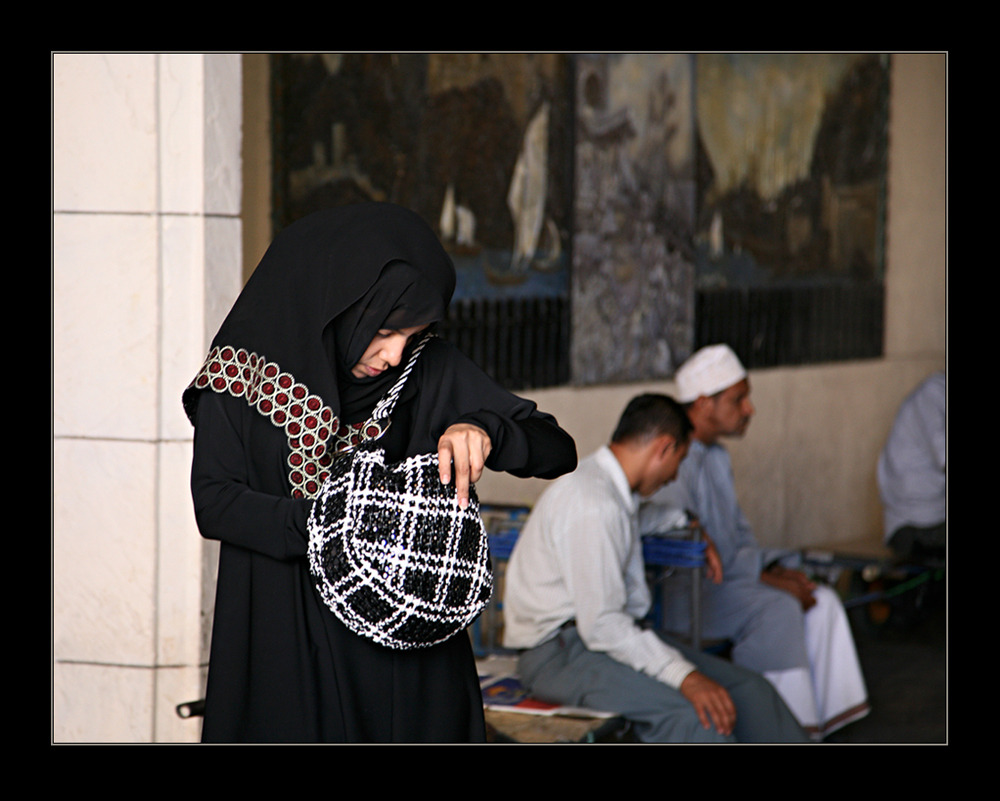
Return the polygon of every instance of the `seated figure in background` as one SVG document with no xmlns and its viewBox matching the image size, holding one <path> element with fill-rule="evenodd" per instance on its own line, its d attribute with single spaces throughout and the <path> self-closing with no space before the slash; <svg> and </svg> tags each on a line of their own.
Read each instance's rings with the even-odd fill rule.
<svg viewBox="0 0 1000 801">
<path fill-rule="evenodd" d="M 946 378 L 944 372 L 935 372 L 921 383 L 901 404 L 888 439 L 878 461 L 877 478 L 884 511 L 884 531 L 886 543 L 899 555 L 907 558 L 928 556 L 943 558 L 945 551 L 946 515 Z"/>
<path fill-rule="evenodd" d="M 773 684 L 807 732 L 816 740 L 868 713 L 867 692 L 847 618 L 838 596 L 828 587 L 815 585 L 804 573 L 784 566 L 759 547 L 737 499 L 730 457 L 719 438 L 742 436 L 755 410 L 749 399 L 750 387 L 746 371 L 728 345 L 715 345 L 700 349 L 676 373 L 678 392 L 694 428 L 688 457 L 679 469 L 677 480 L 653 495 L 640 511 L 641 533 L 661 531 L 666 517 L 675 518 L 678 508 L 696 515 L 719 552 L 724 576 L 721 584 L 702 582 L 701 609 L 702 636 L 733 641 L 732 662 L 762 674 Z M 690 581 L 680 574 L 667 584 L 670 599 L 663 612 L 667 631 L 687 631 L 690 624 Z"/>
</svg>

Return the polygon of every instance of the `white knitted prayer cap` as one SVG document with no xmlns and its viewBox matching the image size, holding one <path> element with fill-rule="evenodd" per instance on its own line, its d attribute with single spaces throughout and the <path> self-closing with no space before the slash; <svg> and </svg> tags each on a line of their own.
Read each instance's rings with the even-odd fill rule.
<svg viewBox="0 0 1000 801">
<path fill-rule="evenodd" d="M 724 343 L 701 348 L 686 361 L 676 372 L 675 379 L 678 390 L 678 402 L 689 403 L 701 396 L 709 397 L 728 388 L 747 377 L 747 373 L 743 365 L 730 347 Z"/>
</svg>

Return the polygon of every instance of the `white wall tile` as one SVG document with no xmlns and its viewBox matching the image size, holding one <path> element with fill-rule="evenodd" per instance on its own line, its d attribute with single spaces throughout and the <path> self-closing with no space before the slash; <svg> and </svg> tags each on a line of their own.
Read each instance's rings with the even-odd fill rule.
<svg viewBox="0 0 1000 801">
<path fill-rule="evenodd" d="M 153 665 L 154 657 L 156 574 L 156 448 L 155 444 L 56 438 L 53 447 L 54 489 L 53 494 L 53 643 L 55 659 L 133 665 Z"/>
<path fill-rule="evenodd" d="M 159 149 L 160 209 L 166 213 L 199 214 L 204 211 L 205 188 L 204 71 L 204 54 L 159 54 Z"/>
<path fill-rule="evenodd" d="M 194 515 L 189 479 L 191 466 L 192 446 L 190 442 L 166 442 L 159 445 L 158 544 L 156 595 L 157 641 L 156 661 L 158 665 L 178 665 L 197 666 L 201 657 L 203 541 L 198 531 Z"/>
<path fill-rule="evenodd" d="M 208 217 L 205 222 L 206 253 L 205 276 L 205 352 L 241 291 L 243 283 L 241 270 L 242 258 L 241 223 L 239 219 L 220 217 Z"/>
<path fill-rule="evenodd" d="M 241 58 L 240 54 L 206 54 L 205 58 L 205 106 L 204 125 L 206 194 L 205 207 L 207 213 L 221 215 L 239 215 L 241 208 L 242 182 L 241 140 L 242 134 L 242 79 Z"/>
<path fill-rule="evenodd" d="M 161 351 L 160 414 L 161 437 L 168 439 L 192 439 L 192 426 L 182 409 L 181 395 L 202 365 L 207 351 L 205 340 L 205 219 L 199 216 L 165 216 L 161 222 L 162 306 L 163 314 Z"/>
<path fill-rule="evenodd" d="M 156 93 L 155 74 L 156 56 L 151 54 L 54 54 L 53 59 L 53 201 L 56 211 L 146 212 L 155 208 L 157 184 L 156 161 Z"/>
<path fill-rule="evenodd" d="M 182 718 L 177 715 L 176 708 L 178 704 L 199 700 L 204 697 L 204 671 L 198 667 L 161 667 L 156 670 L 155 695 L 155 742 L 200 742 L 202 723 L 202 717 Z"/>
<path fill-rule="evenodd" d="M 241 63 L 239 54 L 161 54 L 159 58 L 160 70 L 160 104 L 161 134 L 160 145 L 162 210 L 172 213 L 203 213 L 234 216 L 240 213 L 242 183 L 240 151 L 241 135 Z"/>
<path fill-rule="evenodd" d="M 154 727 L 154 670 L 147 668 L 133 668 L 101 665 L 57 663 L 54 668 L 53 735 L 54 742 L 125 743 L 152 742 Z"/>
<path fill-rule="evenodd" d="M 65 435 L 152 440 L 156 434 L 159 310 L 157 256 L 157 221 L 152 216 L 55 214 L 54 225 L 53 364 L 54 435 Z"/>
</svg>

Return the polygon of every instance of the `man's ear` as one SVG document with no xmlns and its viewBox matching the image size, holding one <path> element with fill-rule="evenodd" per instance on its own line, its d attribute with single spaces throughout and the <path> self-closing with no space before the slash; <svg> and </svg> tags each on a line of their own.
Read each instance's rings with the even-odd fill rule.
<svg viewBox="0 0 1000 801">
<path fill-rule="evenodd" d="M 663 434 L 658 439 L 658 446 L 657 451 L 661 460 L 665 458 L 676 446 L 676 441 L 670 434 Z"/>
</svg>

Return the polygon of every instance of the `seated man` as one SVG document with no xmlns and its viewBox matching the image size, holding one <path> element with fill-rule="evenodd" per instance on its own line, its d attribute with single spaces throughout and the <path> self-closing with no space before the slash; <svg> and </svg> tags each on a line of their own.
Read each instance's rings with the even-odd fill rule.
<svg viewBox="0 0 1000 801">
<path fill-rule="evenodd" d="M 688 510 L 697 516 L 719 551 L 724 577 L 720 585 L 702 583 L 701 623 L 703 637 L 733 640 L 732 662 L 762 674 L 775 686 L 800 723 L 815 740 L 868 713 L 867 693 L 846 615 L 837 595 L 829 588 L 815 585 L 806 575 L 775 562 L 758 545 L 738 503 L 729 454 L 718 438 L 743 435 L 754 411 L 749 399 L 750 388 L 746 371 L 728 345 L 715 345 L 697 351 L 675 374 L 680 402 L 684 403 L 694 428 L 689 456 L 679 470 L 676 482 L 655 494 L 640 512 L 640 530 L 644 533 L 657 531 L 665 514 L 675 518 L 677 509 Z M 670 600 L 664 612 L 667 631 L 686 630 L 690 619 L 690 585 L 681 575 L 667 586 Z"/>
<path fill-rule="evenodd" d="M 903 558 L 944 557 L 946 525 L 946 380 L 944 372 L 935 372 L 921 383 L 901 404 L 889 437 L 878 461 L 877 478 L 884 509 L 884 534 L 886 543 Z"/>
<path fill-rule="evenodd" d="M 629 402 L 610 444 L 583 460 L 576 471 L 553 484 L 539 499 L 515 547 L 506 572 L 504 645 L 523 650 L 518 664 L 522 680 L 537 697 L 554 702 L 616 712 L 633 722 L 638 739 L 649 742 L 800 742 L 806 738 L 781 699 L 761 676 L 667 641 L 639 623 L 651 606 L 637 525 L 638 495 L 648 495 L 673 478 L 687 450 L 690 424 L 681 406 L 664 395 L 644 395 Z"/>
</svg>

